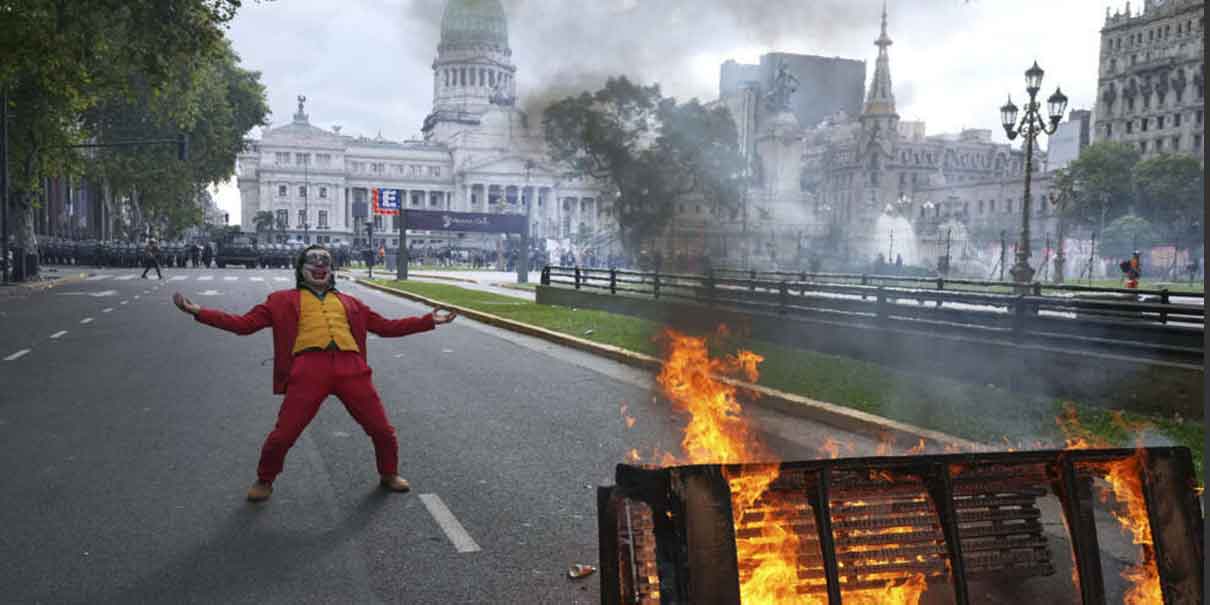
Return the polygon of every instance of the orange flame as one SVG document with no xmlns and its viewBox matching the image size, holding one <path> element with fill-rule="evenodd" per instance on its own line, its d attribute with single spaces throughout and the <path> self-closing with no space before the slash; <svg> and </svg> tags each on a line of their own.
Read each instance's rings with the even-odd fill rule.
<svg viewBox="0 0 1210 605">
<path fill-rule="evenodd" d="M 1155 558 L 1154 545 L 1145 499 L 1143 494 L 1142 475 L 1143 469 L 1142 460 L 1144 452 L 1140 451 L 1129 458 L 1099 465 L 1110 488 L 1101 493 L 1102 502 L 1107 502 L 1110 492 L 1118 506 L 1112 513 L 1125 533 L 1131 535 L 1133 543 L 1140 546 L 1140 562 L 1123 570 L 1120 575 L 1131 584 L 1124 597 L 1124 605 L 1147 605 L 1164 602 Z"/>
<path fill-rule="evenodd" d="M 742 351 L 733 356 L 711 359 L 705 338 L 691 337 L 669 330 L 665 333 L 667 354 L 662 370 L 657 379 L 666 397 L 689 417 L 682 442 L 683 455 L 681 459 L 666 453 L 660 464 L 745 464 L 742 471 L 726 474 L 732 497 L 733 521 L 738 528 L 742 523 L 749 531 L 736 538 L 737 557 L 742 567 L 740 581 L 741 602 L 745 605 L 779 605 L 789 603 L 805 605 L 826 605 L 826 595 L 798 594 L 803 582 L 799 577 L 800 538 L 791 521 L 808 507 L 805 502 L 790 502 L 784 493 L 768 490 L 780 473 L 776 458 L 751 426 L 736 398 L 736 387 L 716 377 L 740 377 L 752 383 L 759 377 L 757 366 L 763 359 L 752 352 Z M 924 575 L 908 579 L 888 580 L 883 588 L 846 591 L 845 602 L 860 605 L 917 605 L 926 587 Z M 832 458 L 839 457 L 842 445 L 829 438 L 820 448 Z M 744 518 L 749 512 L 760 520 L 754 523 Z"/>
<path fill-rule="evenodd" d="M 1136 434 L 1138 451 L 1132 456 L 1121 460 L 1088 465 L 1102 472 L 1108 487 L 1101 490 L 1101 502 L 1107 503 L 1111 494 L 1118 508 L 1110 513 L 1118 522 L 1123 532 L 1130 535 L 1134 544 L 1140 546 L 1140 562 L 1123 570 L 1120 575 L 1130 584 L 1123 601 L 1125 605 L 1150 605 L 1164 602 L 1156 563 L 1150 523 L 1143 491 L 1143 465 L 1142 434 L 1149 424 L 1129 422 L 1119 413 L 1113 413 L 1113 422 L 1123 429 Z M 1066 437 L 1066 449 L 1083 449 L 1111 447 L 1111 443 L 1090 433 L 1079 421 L 1078 412 L 1073 405 L 1067 404 L 1057 422 Z"/>
</svg>

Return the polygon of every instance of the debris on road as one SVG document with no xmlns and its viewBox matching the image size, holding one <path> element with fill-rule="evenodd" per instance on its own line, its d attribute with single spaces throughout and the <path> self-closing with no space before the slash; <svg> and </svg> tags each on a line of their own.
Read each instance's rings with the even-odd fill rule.
<svg viewBox="0 0 1210 605">
<path fill-rule="evenodd" d="M 596 571 L 596 567 L 591 565 L 583 564 L 575 564 L 569 569 L 568 574 L 569 578 L 574 579 L 581 579 L 590 575 Z"/>
</svg>

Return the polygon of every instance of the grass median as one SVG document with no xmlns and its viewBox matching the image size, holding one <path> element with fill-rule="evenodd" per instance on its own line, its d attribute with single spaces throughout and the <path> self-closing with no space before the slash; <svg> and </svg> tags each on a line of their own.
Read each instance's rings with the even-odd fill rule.
<svg viewBox="0 0 1210 605">
<path fill-rule="evenodd" d="M 1110 411 L 1058 400 L 1020 395 L 992 385 L 976 385 L 939 377 L 897 371 L 868 362 L 813 352 L 750 339 L 727 337 L 712 340 L 716 353 L 747 349 L 763 356 L 758 384 L 985 443 L 1003 442 L 1014 448 L 1035 448 L 1040 443 L 1062 443 L 1063 436 L 1056 421 L 1067 404 L 1073 404 L 1086 435 L 1118 446 L 1134 445 L 1133 427 L 1147 425 L 1146 431 L 1191 449 L 1201 477 L 1204 425 L 1199 421 L 1124 414 L 1117 420 Z M 377 280 L 374 282 L 430 298 L 581 338 L 659 357 L 662 325 L 635 317 L 592 310 L 542 305 L 516 298 L 444 284 Z"/>
</svg>

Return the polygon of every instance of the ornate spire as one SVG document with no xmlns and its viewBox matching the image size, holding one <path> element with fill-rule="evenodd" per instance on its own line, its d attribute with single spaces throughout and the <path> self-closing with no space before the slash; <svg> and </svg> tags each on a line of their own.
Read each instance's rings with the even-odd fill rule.
<svg viewBox="0 0 1210 605">
<path fill-rule="evenodd" d="M 879 38 L 875 41 L 875 45 L 879 47 L 879 51 L 874 74 L 868 93 L 864 113 L 868 115 L 884 115 L 896 113 L 889 63 L 889 55 L 887 50 L 893 43 L 887 32 L 887 13 L 886 4 L 884 0 L 881 22 L 881 33 Z"/>
</svg>

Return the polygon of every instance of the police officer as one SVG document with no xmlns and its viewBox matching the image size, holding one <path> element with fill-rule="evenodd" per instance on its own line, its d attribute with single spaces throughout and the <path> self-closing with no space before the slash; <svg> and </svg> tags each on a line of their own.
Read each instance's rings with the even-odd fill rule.
<svg viewBox="0 0 1210 605">
<path fill-rule="evenodd" d="M 157 242 L 154 238 L 150 238 L 144 250 L 144 257 L 143 262 L 144 270 L 141 278 L 147 279 L 147 272 L 152 268 L 156 269 L 158 279 L 162 280 L 162 274 L 160 268 L 159 258 L 160 250 Z"/>
</svg>

